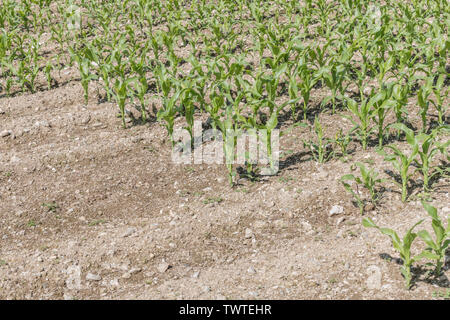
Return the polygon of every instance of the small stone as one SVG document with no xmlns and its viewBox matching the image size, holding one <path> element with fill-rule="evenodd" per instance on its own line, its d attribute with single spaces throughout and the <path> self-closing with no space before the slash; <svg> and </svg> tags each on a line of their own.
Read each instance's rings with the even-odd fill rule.
<svg viewBox="0 0 450 320">
<path fill-rule="evenodd" d="M 248 228 L 246 228 L 245 233 L 245 238 L 250 239 L 248 238 L 252 238 L 253 234 L 252 230 Z"/>
<path fill-rule="evenodd" d="M 113 279 L 111 280 L 110 280 L 109 284 L 112 286 L 119 286 L 119 282 L 118 279 Z"/>
<path fill-rule="evenodd" d="M 0 133 L 0 137 L 7 137 L 11 135 L 12 133 L 13 132 L 9 130 L 5 130 L 1 132 Z"/>
<path fill-rule="evenodd" d="M 339 226 L 344 220 L 345 222 L 345 217 L 341 217 L 337 220 L 336 225 L 337 226 Z"/>
<path fill-rule="evenodd" d="M 133 268 L 128 272 L 131 274 L 133 274 L 141 272 L 143 270 L 140 268 Z"/>
<path fill-rule="evenodd" d="M 127 279 L 131 278 L 131 273 L 127 272 L 123 274 L 122 277 L 123 279 Z"/>
<path fill-rule="evenodd" d="M 34 124 L 35 127 L 45 127 L 50 128 L 51 126 L 48 121 L 44 120 L 42 121 L 36 121 Z"/>
<path fill-rule="evenodd" d="M 157 267 L 158 272 L 163 273 L 167 271 L 169 269 L 170 265 L 166 262 L 161 262 L 163 263 L 160 263 Z"/>
<path fill-rule="evenodd" d="M 312 231 L 313 229 L 310 223 L 306 221 L 302 221 L 301 224 L 304 230 L 308 232 L 308 231 Z"/>
<path fill-rule="evenodd" d="M 332 216 L 343 213 L 344 212 L 344 208 L 343 207 L 338 205 L 334 205 L 329 212 L 329 215 Z"/>
<path fill-rule="evenodd" d="M 211 288 L 208 286 L 204 286 L 203 288 L 203 292 L 206 293 L 211 291 Z"/>
<path fill-rule="evenodd" d="M 143 140 L 143 138 L 139 136 L 134 136 L 136 137 L 132 137 L 131 140 L 132 143 L 138 143 Z"/>
<path fill-rule="evenodd" d="M 66 300 L 74 300 L 73 296 L 69 295 L 71 294 L 65 293 L 64 292 L 63 299 Z"/>
<path fill-rule="evenodd" d="M 194 274 L 192 276 L 192 278 L 199 278 L 199 276 L 200 272 L 198 271 L 194 272 Z"/>
<path fill-rule="evenodd" d="M 6 114 L 4 113 L 6 112 L 2 109 L 0 109 L 0 115 Z"/>
<path fill-rule="evenodd" d="M 253 268 L 252 266 L 248 268 L 247 271 L 248 273 L 252 274 L 256 274 L 256 269 L 255 271 L 254 266 Z"/>
<path fill-rule="evenodd" d="M 100 275 L 91 273 L 88 273 L 86 277 L 86 280 L 91 281 L 100 281 L 102 279 Z"/>
<path fill-rule="evenodd" d="M 381 287 L 381 282 L 382 276 L 380 268 L 378 266 L 372 265 L 367 268 L 366 272 L 368 276 L 367 280 L 366 281 L 367 288 L 370 290 L 379 290 Z"/>
<path fill-rule="evenodd" d="M 90 114 L 88 114 L 86 115 L 81 118 L 79 123 L 82 125 L 85 125 L 89 123 L 91 119 L 91 118 Z"/>
<path fill-rule="evenodd" d="M 136 228 L 131 227 L 129 228 L 128 228 L 122 236 L 123 237 L 128 237 L 132 235 L 132 234 L 136 232 Z"/>
</svg>

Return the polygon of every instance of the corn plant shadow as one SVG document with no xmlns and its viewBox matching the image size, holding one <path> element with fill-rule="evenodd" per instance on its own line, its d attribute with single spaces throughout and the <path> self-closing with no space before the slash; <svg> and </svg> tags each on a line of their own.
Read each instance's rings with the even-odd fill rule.
<svg viewBox="0 0 450 320">
<path fill-rule="evenodd" d="M 401 132 L 398 134 L 392 132 L 388 132 L 388 134 L 384 135 L 382 143 L 383 143 L 383 146 L 398 142 L 406 140 L 405 139 L 405 133 Z M 369 138 L 367 143 L 368 147 L 372 147 L 377 148 L 379 145 L 379 141 L 377 136 L 375 136 Z M 400 122 L 410 129 L 414 131 L 418 129 L 412 125 L 408 120 L 403 120 Z"/>
<path fill-rule="evenodd" d="M 420 266 L 413 266 L 411 269 L 413 283 L 422 282 L 429 284 L 438 286 L 442 288 L 450 288 L 450 281 L 447 276 L 443 273 L 438 276 L 434 275 L 432 268 L 428 267 Z M 400 266 L 404 265 L 403 264 L 403 259 L 393 257 L 386 253 L 382 253 L 378 256 L 385 261 L 392 262 Z M 450 247 L 446 251 L 443 269 L 445 271 L 450 269 Z"/>
<path fill-rule="evenodd" d="M 279 115 L 277 128 L 281 128 L 282 126 L 291 122 L 297 123 L 298 122 L 302 122 L 304 119 L 304 115 L 303 110 L 300 104 L 297 104 L 294 113 L 290 107 L 289 110 L 285 110 Z M 322 111 L 320 105 L 308 106 L 306 115 L 307 121 L 313 125 L 315 117 L 319 115 Z M 267 117 L 265 114 L 263 117 Z"/>
<path fill-rule="evenodd" d="M 435 129 L 441 126 L 441 125 L 438 120 L 438 116 L 436 115 L 430 115 L 428 114 L 429 123 L 428 126 L 427 133 L 429 133 L 434 129 Z M 448 125 L 450 124 L 447 120 L 446 114 L 443 114 L 442 117 L 443 125 Z"/>
<path fill-rule="evenodd" d="M 414 281 L 417 282 L 423 282 L 434 286 L 438 286 L 442 288 L 450 288 L 450 281 L 447 276 L 443 273 L 439 276 L 436 276 L 433 272 L 433 267 L 418 266 L 416 267 L 412 267 L 411 270 L 414 276 Z"/>
<path fill-rule="evenodd" d="M 444 85 L 447 86 L 449 86 L 450 84 L 450 77 L 448 76 L 447 76 L 444 81 Z M 446 68 L 446 73 L 449 74 L 450 74 L 450 65 L 446 65 L 445 70 Z"/>
<path fill-rule="evenodd" d="M 402 259 L 393 257 L 390 255 L 386 253 L 382 253 L 378 255 L 381 259 L 389 262 L 393 262 L 398 265 L 403 265 L 403 263 Z"/>
<path fill-rule="evenodd" d="M 279 169 L 282 170 L 291 170 L 289 168 L 301 163 L 309 161 L 312 157 L 312 155 L 310 151 L 302 151 L 290 155 L 288 156 L 284 159 L 279 161 Z M 310 156 L 308 157 L 305 159 L 306 156 Z M 294 170 L 294 169 L 295 168 L 291 169 Z"/>
<path fill-rule="evenodd" d="M 409 181 L 409 185 L 407 187 L 407 191 L 408 195 L 412 195 L 417 189 L 419 189 L 423 188 L 423 184 L 422 181 L 410 179 Z M 401 186 L 402 182 L 400 174 L 395 173 L 390 170 L 386 169 L 385 168 L 384 173 L 391 177 L 393 180 Z M 400 192 L 391 190 L 391 192 L 397 193 L 400 194 Z"/>
<path fill-rule="evenodd" d="M 145 109 L 146 114 L 146 118 L 145 120 L 143 119 L 141 111 L 140 106 L 134 105 L 134 107 L 136 110 L 137 113 L 138 111 L 139 116 L 135 116 L 133 112 L 127 112 L 128 115 L 131 121 L 128 125 L 132 127 L 145 125 L 148 123 L 156 123 L 157 119 L 154 115 L 150 113 L 148 109 Z"/>
</svg>

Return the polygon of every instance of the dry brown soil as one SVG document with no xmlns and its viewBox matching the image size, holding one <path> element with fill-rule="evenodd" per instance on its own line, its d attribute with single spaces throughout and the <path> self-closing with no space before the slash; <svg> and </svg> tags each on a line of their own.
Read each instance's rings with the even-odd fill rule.
<svg viewBox="0 0 450 320">
<path fill-rule="evenodd" d="M 449 289 L 449 269 L 437 280 L 427 276 L 424 270 L 415 270 L 416 283 L 412 290 L 405 290 L 397 259 L 388 238 L 371 229 L 362 228 L 360 212 L 338 180 L 350 171 L 351 164 L 357 161 L 372 162 L 384 178 L 389 176 L 383 171 L 391 169 L 372 148 L 363 153 L 359 145 L 352 144 L 350 149 L 356 149 L 347 162 L 336 158 L 321 166 L 311 159 L 301 140 L 309 134 L 305 128 L 297 128 L 282 138 L 283 157 L 279 174 L 254 182 L 241 178 L 237 187 L 229 188 L 224 165 L 176 165 L 171 162 L 170 148 L 164 128 L 154 121 L 145 125 L 129 122 L 127 129 L 121 129 L 114 104 L 92 101 L 85 107 L 80 82 L 70 81 L 54 90 L 0 99 L 0 131 L 10 130 L 11 134 L 0 139 L 0 299 L 295 299 L 428 299 Z M 401 234 L 416 221 L 427 216 L 414 192 L 409 203 L 401 203 L 397 186 L 386 184 L 391 187 L 384 194 L 380 205 L 366 214 L 382 225 L 399 230 Z M 449 180 L 442 179 L 434 185 L 433 202 L 443 217 L 449 214 Z M 321 122 L 330 132 L 339 128 L 351 129 L 351 123 L 338 115 L 322 115 Z M 344 212 L 332 216 L 328 213 L 334 205 L 343 206 Z"/>
</svg>

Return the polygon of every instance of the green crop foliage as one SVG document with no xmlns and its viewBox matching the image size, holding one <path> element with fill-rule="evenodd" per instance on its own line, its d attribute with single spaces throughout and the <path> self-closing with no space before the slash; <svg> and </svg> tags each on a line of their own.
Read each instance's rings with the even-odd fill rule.
<svg viewBox="0 0 450 320">
<path fill-rule="evenodd" d="M 303 112 L 303 118 L 306 122 L 307 116 L 308 106 L 310 99 L 311 91 L 317 82 L 318 80 L 315 70 L 308 67 L 303 57 L 299 62 L 297 69 L 290 79 L 290 86 L 289 88 L 290 98 L 293 99 L 297 98 L 297 93 L 299 89 L 302 99 L 303 97 L 303 102 L 302 106 Z M 295 115 L 295 108 L 291 111 L 293 112 L 294 120 L 296 120 Z M 300 83 L 295 79 L 298 77 L 300 78 Z M 295 106 L 295 104 L 292 105 Z"/>
<path fill-rule="evenodd" d="M 115 97 L 115 99 L 118 104 L 122 121 L 122 124 L 123 128 L 126 128 L 125 115 L 125 106 L 128 96 L 128 92 L 130 87 L 130 83 L 131 83 L 135 80 L 133 79 L 117 79 L 114 84 L 113 90 Z"/>
<path fill-rule="evenodd" d="M 432 192 L 431 184 L 438 176 L 447 174 L 444 163 L 436 164 L 440 155 L 442 135 L 428 139 L 436 125 L 446 126 L 448 118 L 448 26 L 449 6 L 442 0 L 391 1 L 385 4 L 359 0 L 254 1 L 242 0 L 199 1 L 159 0 L 96 1 L 48 0 L 3 0 L 0 9 L 0 97 L 55 89 L 67 83 L 76 82 L 82 86 L 84 103 L 112 101 L 119 109 L 124 127 L 127 104 L 137 107 L 143 123 L 150 121 L 151 106 L 159 123 L 166 128 L 171 142 L 175 124 L 182 121 L 192 137 L 194 120 L 201 118 L 218 131 L 229 118 L 236 135 L 242 134 L 244 130 L 266 130 L 267 136 L 263 142 L 271 154 L 271 134 L 277 128 L 284 129 L 294 124 L 303 112 L 303 123 L 313 116 L 322 119 L 323 106 L 330 106 L 333 115 L 338 111 L 353 121 L 352 131 L 340 126 L 333 140 L 324 137 L 323 132 L 328 130 L 316 122 L 311 128 L 315 138 L 306 144 L 316 161 L 322 164 L 338 153 L 347 161 L 348 146 L 358 141 L 366 151 L 376 138 L 379 148 L 401 148 L 398 143 L 385 147 L 386 142 L 394 138 L 401 139 L 403 130 L 389 124 L 393 122 L 419 128 L 418 141 L 418 154 L 409 165 L 414 165 L 424 178 L 424 191 Z M 247 163 L 247 170 L 252 173 L 255 165 Z M 92 88 L 96 88 L 97 97 L 90 97 Z M 397 136 L 390 136 L 390 129 L 396 130 Z M 415 114 L 421 123 L 417 126 Z M 342 105 L 344 110 L 335 110 Z"/>
<path fill-rule="evenodd" d="M 364 187 L 368 190 L 370 198 L 369 198 L 371 203 L 376 206 L 379 200 L 380 193 L 378 188 L 375 186 L 386 181 L 385 179 L 378 178 L 379 173 L 373 169 L 367 169 L 363 163 L 357 162 L 356 165 L 360 170 L 360 177 L 356 176 L 352 174 L 348 174 L 341 177 L 341 181 L 346 190 L 352 194 L 356 201 L 359 207 L 361 215 L 364 211 L 365 201 L 361 199 L 358 187 L 360 185 Z M 345 181 L 354 181 L 357 187 L 356 191 Z"/>
<path fill-rule="evenodd" d="M 316 141 L 304 141 L 304 146 L 308 147 L 313 157 L 316 161 L 320 163 L 324 163 L 332 158 L 334 154 L 333 150 L 331 148 L 332 144 L 332 140 L 325 137 L 323 128 L 318 118 L 316 116 L 314 123 L 314 128 L 309 130 L 313 130 L 316 135 Z"/>
<path fill-rule="evenodd" d="M 444 86 L 444 83 L 446 75 L 444 74 L 440 74 L 437 80 L 435 85 L 432 88 L 436 101 L 432 100 L 431 101 L 435 108 L 438 112 L 438 121 L 439 125 L 444 125 L 444 116 L 449 106 L 444 104 L 445 98 L 448 97 L 449 92 L 449 88 Z"/>
<path fill-rule="evenodd" d="M 405 279 L 406 288 L 410 289 L 412 285 L 412 280 L 411 267 L 415 262 L 419 261 L 422 257 L 421 255 L 413 256 L 411 252 L 411 247 L 418 234 L 413 232 L 416 227 L 424 221 L 422 220 L 418 222 L 408 230 L 402 240 L 395 231 L 391 229 L 387 228 L 383 228 L 378 226 L 369 218 L 364 218 L 362 223 L 364 227 L 373 228 L 378 229 L 382 234 L 386 235 L 391 238 L 392 244 L 395 250 L 399 253 L 403 263 L 401 270 L 402 274 Z"/>
<path fill-rule="evenodd" d="M 84 92 L 85 105 L 86 103 L 87 105 L 89 98 L 89 82 L 97 78 L 96 74 L 92 74 L 90 70 L 91 62 L 88 58 L 84 57 L 82 54 L 75 52 L 75 50 L 71 48 L 69 48 L 69 52 L 71 53 L 72 59 L 73 59 L 77 62 L 79 70 L 81 77 L 81 84 L 83 88 Z"/>
<path fill-rule="evenodd" d="M 418 151 L 419 159 L 413 161 L 416 163 L 418 170 L 422 173 L 423 177 L 423 188 L 426 193 L 430 190 L 430 181 L 435 175 L 440 174 L 442 175 L 446 173 L 438 166 L 433 165 L 432 161 L 438 152 L 446 156 L 446 150 L 450 144 L 450 140 L 444 143 L 440 143 L 436 141 L 438 133 L 444 130 L 448 131 L 450 129 L 447 127 L 439 127 L 434 130 L 429 134 L 422 133 L 416 137 L 420 147 L 419 147 Z"/>
<path fill-rule="evenodd" d="M 437 213 L 437 209 L 430 205 L 425 202 L 421 202 L 423 206 L 429 215 L 432 219 L 432 228 L 435 235 L 434 240 L 428 231 L 424 230 L 419 231 L 418 235 L 429 247 L 422 253 L 422 257 L 435 261 L 435 275 L 440 276 L 442 268 L 444 264 L 445 257 L 445 253 L 450 244 L 450 218 L 448 218 L 447 227 L 445 227 L 442 221 L 439 217 Z"/>
<path fill-rule="evenodd" d="M 433 79 L 432 78 L 428 78 L 423 86 L 419 89 L 417 97 L 418 101 L 418 105 L 420 106 L 419 113 L 420 116 L 422 120 L 422 132 L 426 132 L 427 130 L 428 114 L 429 107 L 431 103 L 430 97 L 433 91 L 432 88 L 432 83 Z"/>
<path fill-rule="evenodd" d="M 397 171 L 400 177 L 401 181 L 401 189 L 402 187 L 401 198 L 402 202 L 407 201 L 408 191 L 407 189 L 409 180 L 412 175 L 409 171 L 411 165 L 415 159 L 419 151 L 419 147 L 418 136 L 415 136 L 413 131 L 402 124 L 394 124 L 389 127 L 399 130 L 403 131 L 406 135 L 406 139 L 411 148 L 411 149 L 406 152 L 404 152 L 397 147 L 393 145 L 389 145 L 385 147 L 393 151 L 390 155 L 383 150 L 379 150 L 379 153 L 385 157 L 384 160 L 392 163 L 394 167 Z"/>
<path fill-rule="evenodd" d="M 381 95 L 372 95 L 370 99 L 366 98 L 360 103 L 357 102 L 351 98 L 347 98 L 347 105 L 348 109 L 359 121 L 355 121 L 352 117 L 347 117 L 354 125 L 352 131 L 361 143 L 364 151 L 366 150 L 370 135 L 373 131 L 372 122 L 371 120 L 373 116 L 372 108 L 376 102 L 377 102 L 381 99 Z"/>
<path fill-rule="evenodd" d="M 344 90 L 343 86 L 343 82 L 346 77 L 346 67 L 343 65 L 339 65 L 331 61 L 331 66 L 323 67 L 318 71 L 318 76 L 322 78 L 326 85 L 331 91 L 331 95 L 326 98 L 322 101 L 322 104 L 327 104 L 331 99 L 332 107 L 332 112 L 335 113 L 336 99 L 337 98 L 342 96 Z M 340 94 L 340 96 L 337 95 Z"/>
<path fill-rule="evenodd" d="M 351 138 L 349 134 L 344 134 L 342 129 L 339 129 L 335 136 L 334 142 L 337 147 L 339 147 L 339 148 L 341 152 L 340 156 L 344 157 L 345 158 L 348 154 L 348 147 L 351 141 Z"/>
<path fill-rule="evenodd" d="M 386 135 L 386 131 L 387 127 L 385 124 L 386 118 L 389 112 L 396 104 L 393 99 L 391 99 L 392 94 L 393 86 L 392 84 L 385 86 L 383 85 L 380 92 L 376 95 L 373 103 L 372 104 L 373 109 L 372 113 L 377 130 L 378 142 L 379 148 L 383 148 L 383 142 Z"/>
</svg>

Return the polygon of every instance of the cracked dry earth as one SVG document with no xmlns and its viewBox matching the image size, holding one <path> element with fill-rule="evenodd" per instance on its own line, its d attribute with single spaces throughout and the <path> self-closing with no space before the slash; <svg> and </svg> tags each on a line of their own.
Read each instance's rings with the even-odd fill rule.
<svg viewBox="0 0 450 320">
<path fill-rule="evenodd" d="M 145 125 L 129 122 L 128 129 L 122 129 L 115 115 L 116 106 L 109 103 L 91 103 L 84 107 L 80 83 L 70 82 L 48 92 L 0 99 L 0 131 L 8 130 L 0 142 L 0 299 L 431 299 L 448 289 L 449 270 L 437 281 L 418 273 L 414 290 L 406 291 L 389 239 L 372 230 L 361 227 L 361 215 L 337 179 L 349 172 L 350 163 L 333 160 L 321 166 L 308 159 L 300 145 L 298 128 L 281 140 L 282 150 L 293 149 L 293 154 L 283 157 L 279 174 L 256 182 L 240 179 L 238 186 L 232 189 L 228 186 L 225 167 L 217 165 L 176 165 L 171 162 L 170 148 L 164 129 L 154 122 Z M 382 204 L 367 214 L 380 224 L 403 232 L 414 222 L 427 216 L 418 200 L 402 204 L 396 191 L 384 193 Z M 433 202 L 442 216 L 449 215 L 448 180 L 442 179 L 437 185 Z M 373 151 L 354 153 L 352 162 L 371 158 L 378 169 L 383 170 L 382 158 Z M 351 126 L 338 116 L 324 115 L 324 123 Z M 329 215 L 333 206 L 340 206 L 336 214 Z"/>
</svg>

